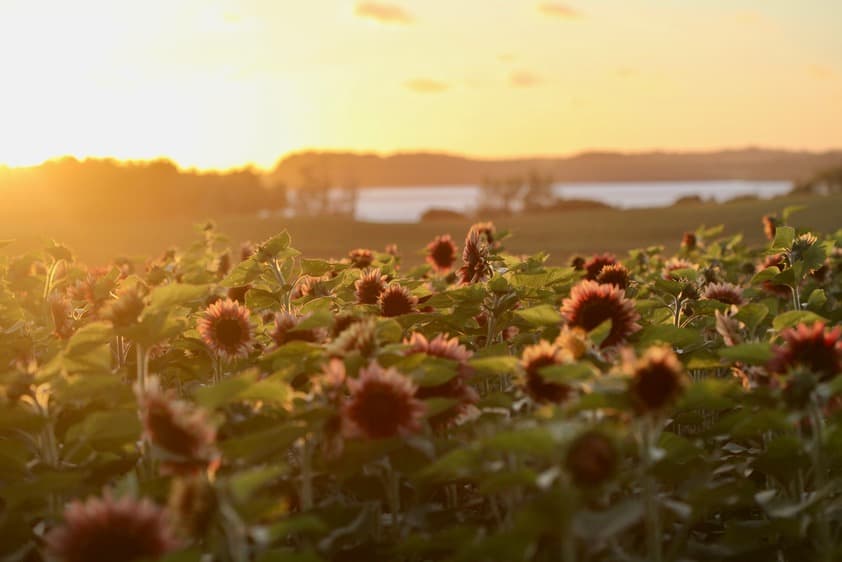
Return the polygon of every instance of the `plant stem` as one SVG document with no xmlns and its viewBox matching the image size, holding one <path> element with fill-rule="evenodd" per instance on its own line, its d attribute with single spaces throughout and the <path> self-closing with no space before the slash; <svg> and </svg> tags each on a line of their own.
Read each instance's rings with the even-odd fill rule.
<svg viewBox="0 0 842 562">
<path fill-rule="evenodd" d="M 657 498 L 657 484 L 651 471 L 653 466 L 652 449 L 657 438 L 657 432 L 654 427 L 656 422 L 653 418 L 647 416 L 643 421 L 641 429 L 641 456 L 644 472 L 644 494 L 646 517 L 646 530 L 648 561 L 653 562 L 662 562 L 662 541 L 659 508 Z"/>
<path fill-rule="evenodd" d="M 148 351 L 144 346 L 139 343 L 135 343 L 137 363 L 137 383 L 141 392 L 145 390 L 148 376 L 148 368 L 149 356 Z"/>
<path fill-rule="evenodd" d="M 814 395 L 810 404 L 810 415 L 813 428 L 813 442 L 812 447 L 814 471 L 813 494 L 822 494 L 825 486 L 825 470 L 823 450 L 824 421 L 820 404 Z M 816 507 L 817 512 L 816 521 L 818 536 L 818 542 L 819 560 L 831 562 L 833 555 L 831 532 L 827 516 L 823 510 L 826 502 L 820 500 Z"/>
<path fill-rule="evenodd" d="M 310 436 L 305 436 L 302 441 L 300 448 L 301 456 L 300 460 L 301 478 L 301 503 L 302 511 L 307 511 L 311 509 L 314 503 L 312 481 L 312 461 L 313 445 Z"/>
</svg>

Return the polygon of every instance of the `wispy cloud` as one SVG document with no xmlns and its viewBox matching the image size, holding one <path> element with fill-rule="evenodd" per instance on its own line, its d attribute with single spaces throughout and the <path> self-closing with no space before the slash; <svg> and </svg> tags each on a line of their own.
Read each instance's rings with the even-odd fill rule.
<svg viewBox="0 0 842 562">
<path fill-rule="evenodd" d="M 429 78 L 416 78 L 405 82 L 404 85 L 411 90 L 418 93 L 436 93 L 444 91 L 449 87 L 447 83 Z"/>
<path fill-rule="evenodd" d="M 407 24 L 412 23 L 413 19 L 411 15 L 400 6 L 393 4 L 377 2 L 360 2 L 356 5 L 355 14 L 360 17 L 373 20 L 385 24 Z"/>
<path fill-rule="evenodd" d="M 575 19 L 581 17 L 581 13 L 577 10 L 569 5 L 558 2 L 544 2 L 538 5 L 538 10 L 543 14 L 547 16 L 564 19 Z"/>
<path fill-rule="evenodd" d="M 509 80 L 512 86 L 523 88 L 533 87 L 541 83 L 542 81 L 541 77 L 534 73 L 524 70 L 520 70 L 512 73 Z"/>
</svg>

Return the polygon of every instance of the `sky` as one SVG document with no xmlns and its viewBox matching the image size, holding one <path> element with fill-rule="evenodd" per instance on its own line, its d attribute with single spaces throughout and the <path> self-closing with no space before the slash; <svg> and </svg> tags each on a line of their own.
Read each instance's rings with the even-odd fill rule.
<svg viewBox="0 0 842 562">
<path fill-rule="evenodd" d="M 842 2 L 836 0 L 399 0 L 375 2 L 348 0 L 149 0 L 128 3 L 108 0 L 0 0 L 0 164 L 31 165 L 62 155 L 148 159 L 166 156 L 185 167 L 226 169 L 250 164 L 268 169 L 284 154 L 301 149 L 373 151 L 441 151 L 484 157 L 570 154 L 587 150 L 696 150 L 751 146 L 820 150 L 842 147 Z"/>
</svg>

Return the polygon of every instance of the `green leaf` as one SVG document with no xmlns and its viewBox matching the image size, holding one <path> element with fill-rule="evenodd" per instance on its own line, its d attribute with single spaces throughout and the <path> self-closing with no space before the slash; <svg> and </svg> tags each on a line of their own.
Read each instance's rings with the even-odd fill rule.
<svg viewBox="0 0 842 562">
<path fill-rule="evenodd" d="M 557 308 L 548 304 L 542 304 L 537 306 L 521 310 L 516 310 L 514 314 L 532 326 L 557 326 L 561 321 L 561 315 Z"/>
<path fill-rule="evenodd" d="M 658 342 L 666 343 L 681 348 L 687 347 L 701 342 L 701 335 L 698 331 L 691 328 L 683 328 L 665 324 L 661 325 L 648 326 L 639 332 L 638 339 L 641 345 L 651 345 Z"/>
<path fill-rule="evenodd" d="M 205 386 L 196 390 L 195 395 L 196 402 L 200 405 L 208 409 L 214 409 L 233 402 L 242 400 L 245 393 L 250 390 L 257 380 L 258 374 L 258 370 L 248 370 L 227 378 L 216 384 L 211 386 Z"/>
<path fill-rule="evenodd" d="M 159 310 L 168 309 L 173 307 L 201 301 L 206 298 L 210 291 L 210 286 L 206 285 L 196 285 L 176 283 L 172 283 L 154 289 L 150 295 L 150 302 L 148 310 Z"/>
<path fill-rule="evenodd" d="M 778 331 L 782 330 L 782 329 L 795 326 L 802 323 L 807 324 L 812 324 L 819 321 L 826 321 L 826 319 L 813 312 L 803 310 L 799 311 L 793 310 L 781 314 L 775 317 L 773 321 L 773 328 Z"/>
<path fill-rule="evenodd" d="M 792 205 L 784 208 L 781 213 L 782 221 L 785 223 L 789 222 L 789 219 L 791 215 L 802 211 L 807 209 L 807 206 L 803 205 Z"/>
<path fill-rule="evenodd" d="M 752 365 L 761 365 L 766 363 L 772 358 L 773 354 L 770 343 L 744 343 L 728 347 L 721 348 L 718 352 L 721 357 L 732 362 L 741 362 Z"/>
<path fill-rule="evenodd" d="M 594 374 L 594 367 L 588 363 L 582 362 L 573 363 L 547 366 L 539 369 L 539 373 L 545 381 L 558 383 L 569 384 L 592 378 Z"/>
<path fill-rule="evenodd" d="M 807 302 L 807 307 L 812 310 L 820 310 L 826 304 L 828 299 L 824 290 L 822 289 L 816 289 L 811 292 Z"/>
<path fill-rule="evenodd" d="M 95 412 L 87 416 L 84 421 L 71 427 L 68 431 L 67 440 L 75 442 L 81 441 L 87 443 L 93 448 L 98 449 L 109 450 L 129 444 L 133 444 L 140 439 L 141 427 L 138 415 L 136 410 L 115 410 L 106 412 Z"/>
<path fill-rule="evenodd" d="M 777 226 L 775 237 L 771 245 L 771 248 L 776 249 L 787 250 L 791 248 L 795 237 L 795 229 L 788 226 Z"/>
<path fill-rule="evenodd" d="M 633 498 L 621 502 L 607 509 L 600 511 L 581 510 L 574 515 L 574 531 L 577 536 L 587 541 L 604 540 L 616 535 L 638 523 L 642 518 L 645 512 L 642 500 Z"/>
<path fill-rule="evenodd" d="M 247 285 L 256 279 L 260 277 L 264 269 L 263 265 L 258 261 L 254 255 L 238 263 L 227 276 L 222 280 L 220 284 L 225 287 L 235 287 Z"/>
<path fill-rule="evenodd" d="M 224 458 L 232 460 L 239 460 L 253 464 L 269 458 L 284 458 L 277 456 L 289 448 L 294 441 L 308 432 L 307 426 L 300 423 L 288 422 L 268 429 L 251 432 L 245 435 L 231 437 L 221 442 L 219 446 Z"/>
<path fill-rule="evenodd" d="M 516 371 L 519 361 L 516 357 L 508 356 L 494 356 L 492 357 L 482 357 L 469 360 L 469 365 L 474 368 L 477 374 L 481 374 L 497 376 L 511 374 Z"/>
<path fill-rule="evenodd" d="M 242 502 L 246 501 L 251 497 L 261 488 L 281 476 L 288 472 L 288 467 L 284 465 L 273 465 L 275 466 L 256 467 L 236 473 L 229 479 L 231 491 L 237 501 Z"/>
<path fill-rule="evenodd" d="M 319 277 L 330 271 L 333 266 L 331 263 L 325 260 L 315 259 L 302 259 L 301 264 L 302 272 L 315 277 Z"/>
<path fill-rule="evenodd" d="M 690 410 L 694 409 L 715 411 L 727 409 L 734 406 L 735 402 L 728 394 L 736 391 L 736 386 L 729 380 L 723 380 L 711 378 L 707 378 L 693 383 L 686 390 L 679 403 L 679 409 L 684 410 Z"/>
<path fill-rule="evenodd" d="M 613 324 L 612 318 L 608 318 L 589 332 L 589 337 L 595 346 L 600 346 L 605 339 L 610 335 Z"/>
<path fill-rule="evenodd" d="M 762 321 L 769 315 L 769 309 L 765 305 L 758 303 L 750 303 L 741 307 L 735 315 L 736 319 L 743 322 L 750 332 L 754 332 Z"/>
</svg>

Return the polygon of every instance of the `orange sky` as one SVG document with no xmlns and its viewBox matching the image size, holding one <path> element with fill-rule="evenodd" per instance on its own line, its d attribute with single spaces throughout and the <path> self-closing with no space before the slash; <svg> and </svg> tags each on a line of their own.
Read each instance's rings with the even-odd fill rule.
<svg viewBox="0 0 842 562">
<path fill-rule="evenodd" d="M 0 11 L 0 163 L 26 165 L 64 154 L 141 159 L 166 156 L 185 166 L 224 168 L 252 163 L 267 168 L 286 152 L 303 148 L 389 151 L 427 149 L 490 157 L 569 153 L 589 149 L 698 149 L 752 145 L 818 149 L 842 147 L 842 2 L 835 0 L 579 0 L 548 2 L 525 0 L 396 0 L 388 2 L 356 2 L 352 0 L 150 0 L 128 3 L 99 0 L 1 0 Z"/>
</svg>

